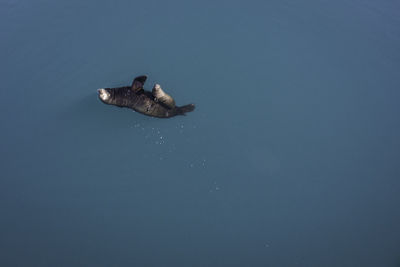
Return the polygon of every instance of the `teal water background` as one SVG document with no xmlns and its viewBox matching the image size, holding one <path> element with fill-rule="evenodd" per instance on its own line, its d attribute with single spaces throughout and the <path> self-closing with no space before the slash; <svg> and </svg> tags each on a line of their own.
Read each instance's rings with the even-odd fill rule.
<svg viewBox="0 0 400 267">
<path fill-rule="evenodd" d="M 400 3 L 392 0 L 222 1 L 96 1 L 0 0 L 1 57 L 0 130 L 0 266 L 400 266 L 400 104 Z M 134 76 L 148 74 L 147 90 L 156 82 L 174 97 L 178 105 L 196 103 L 196 110 L 188 115 L 165 120 L 146 117 L 130 110 L 104 105 L 97 99 L 96 88 L 130 85 Z"/>
</svg>

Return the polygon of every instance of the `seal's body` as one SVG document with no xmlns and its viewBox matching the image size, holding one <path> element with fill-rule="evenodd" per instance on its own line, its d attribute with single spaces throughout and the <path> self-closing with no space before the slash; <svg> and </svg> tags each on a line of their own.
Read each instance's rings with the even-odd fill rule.
<svg viewBox="0 0 400 267">
<path fill-rule="evenodd" d="M 106 104 L 130 108 L 145 115 L 162 118 L 167 118 L 179 115 L 185 115 L 185 113 L 193 111 L 195 107 L 193 103 L 185 106 L 178 107 L 170 96 L 169 102 L 165 105 L 162 101 L 157 101 L 155 96 L 151 92 L 143 90 L 143 85 L 147 77 L 145 76 L 140 76 L 135 78 L 131 87 L 105 88 L 98 90 L 100 100 Z M 172 99 L 174 106 L 170 105 Z"/>
</svg>

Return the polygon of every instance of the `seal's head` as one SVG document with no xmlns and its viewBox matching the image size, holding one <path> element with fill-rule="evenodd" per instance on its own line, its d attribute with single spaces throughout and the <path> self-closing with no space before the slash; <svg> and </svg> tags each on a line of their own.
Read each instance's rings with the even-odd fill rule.
<svg viewBox="0 0 400 267">
<path fill-rule="evenodd" d="M 159 84 L 155 84 L 152 91 L 153 95 L 157 98 L 158 98 L 164 95 L 164 92 L 162 90 L 160 85 Z"/>
<path fill-rule="evenodd" d="M 97 90 L 98 92 L 99 97 L 102 101 L 107 103 L 111 96 L 110 92 L 106 89 L 102 88 Z"/>
<path fill-rule="evenodd" d="M 157 102 L 163 103 L 167 108 L 171 109 L 175 108 L 175 102 L 173 98 L 169 95 L 164 92 L 159 84 L 155 84 L 152 90 L 152 93 L 154 97 L 154 101 Z"/>
</svg>

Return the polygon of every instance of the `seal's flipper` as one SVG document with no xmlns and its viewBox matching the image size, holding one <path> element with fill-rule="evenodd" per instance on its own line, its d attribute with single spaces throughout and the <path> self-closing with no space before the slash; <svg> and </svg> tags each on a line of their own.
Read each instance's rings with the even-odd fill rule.
<svg viewBox="0 0 400 267">
<path fill-rule="evenodd" d="M 178 116 L 179 115 L 187 115 L 184 113 L 191 112 L 195 109 L 195 105 L 193 104 L 189 104 L 187 105 L 186 105 L 179 107 L 176 108 Z"/>
<path fill-rule="evenodd" d="M 154 97 L 154 101 L 158 102 L 165 106 L 166 108 L 170 109 L 174 109 L 175 107 L 175 102 L 173 98 L 169 95 L 165 93 L 162 89 L 159 84 L 155 84 L 152 90 L 152 93 Z"/>
<path fill-rule="evenodd" d="M 147 76 L 143 75 L 144 76 L 139 76 L 135 78 L 132 84 L 132 88 L 131 86 L 132 91 L 137 92 L 141 90 L 142 89 L 143 89 L 144 84 L 147 78 Z"/>
</svg>

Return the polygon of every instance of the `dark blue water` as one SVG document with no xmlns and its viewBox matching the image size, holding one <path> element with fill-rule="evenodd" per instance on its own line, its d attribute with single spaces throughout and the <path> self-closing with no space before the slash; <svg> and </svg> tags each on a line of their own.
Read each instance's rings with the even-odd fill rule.
<svg viewBox="0 0 400 267">
<path fill-rule="evenodd" d="M 1 57 L 0 126 L 1 169 L 0 188 L 0 266 L 400 266 L 400 117 L 400 3 L 392 0 L 287 1 L 96 1 L 0 0 Z M 150 89 L 156 81 L 181 105 L 194 102 L 197 107 L 194 113 L 165 120 L 147 117 L 129 110 L 105 105 L 97 99 L 96 88 L 124 86 L 131 83 L 134 77 L 142 74 L 149 75 L 145 88 Z"/>
</svg>

